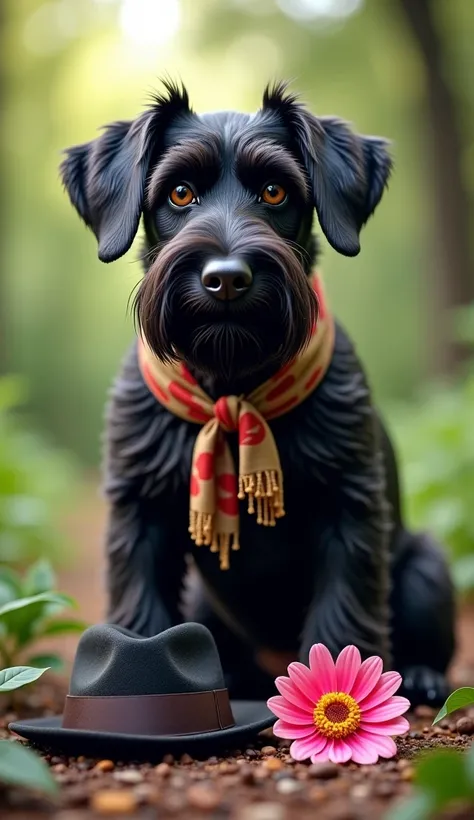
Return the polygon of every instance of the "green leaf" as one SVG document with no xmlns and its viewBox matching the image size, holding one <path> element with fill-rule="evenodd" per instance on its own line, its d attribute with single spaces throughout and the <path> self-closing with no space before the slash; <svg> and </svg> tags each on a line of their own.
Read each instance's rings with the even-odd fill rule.
<svg viewBox="0 0 474 820">
<path fill-rule="evenodd" d="M 64 661 L 58 654 L 39 654 L 27 658 L 27 663 L 31 666 L 37 668 L 47 667 L 53 671 L 58 672 L 63 671 L 64 667 Z"/>
<path fill-rule="evenodd" d="M 2 740 L 0 744 L 0 781 L 7 784 L 21 786 L 54 795 L 57 791 L 57 786 L 47 766 L 39 756 L 16 741 Z"/>
<path fill-rule="evenodd" d="M 41 559 L 30 568 L 25 577 L 23 584 L 23 591 L 25 596 L 35 595 L 53 590 L 56 582 L 55 575 L 49 562 L 45 559 Z"/>
<path fill-rule="evenodd" d="M 474 704 L 474 688 L 470 687 L 462 687 L 451 694 L 447 699 L 445 703 L 433 721 L 433 726 L 448 715 L 457 710 L 470 705 Z"/>
<path fill-rule="evenodd" d="M 49 667 L 43 668 L 34 668 L 27 666 L 15 666 L 0 671 L 0 692 L 12 691 L 36 680 L 43 675 Z"/>
<path fill-rule="evenodd" d="M 45 624 L 41 629 L 40 636 L 55 636 L 64 634 L 81 633 L 88 628 L 88 624 L 83 621 L 72 619 L 58 619 Z"/>
<path fill-rule="evenodd" d="M 15 638 L 16 646 L 16 651 L 23 647 L 33 639 L 41 619 L 45 618 L 51 606 L 63 608 L 75 606 L 75 602 L 69 596 L 58 593 L 49 592 L 10 602 L 0 608 L 0 623 L 4 623 L 9 634 Z"/>
<path fill-rule="evenodd" d="M 384 820 L 431 820 L 433 814 L 434 802 L 430 795 L 424 792 L 418 792 L 411 798 L 395 806 L 384 816 Z"/>
<path fill-rule="evenodd" d="M 71 597 L 61 593 L 51 592 L 46 592 L 32 596 L 13 601 L 5 605 L 0 608 L 0 619 L 12 612 L 34 606 L 38 603 L 60 604 L 66 607 L 75 607 L 76 605 L 74 601 Z"/>
<path fill-rule="evenodd" d="M 470 799 L 474 794 L 469 783 L 463 757 L 459 752 L 449 751 L 443 751 L 428 756 L 419 763 L 416 774 L 416 783 L 433 798 L 436 808 L 440 809 L 454 800 Z"/>
</svg>

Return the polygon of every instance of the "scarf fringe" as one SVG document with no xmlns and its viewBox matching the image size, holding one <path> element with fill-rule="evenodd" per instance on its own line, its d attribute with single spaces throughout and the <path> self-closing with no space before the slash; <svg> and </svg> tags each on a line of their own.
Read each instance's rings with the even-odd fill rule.
<svg viewBox="0 0 474 820">
<path fill-rule="evenodd" d="M 276 519 L 285 516 L 283 493 L 283 478 L 281 472 L 274 470 L 269 470 L 239 477 L 239 490 L 238 497 L 240 501 L 248 497 L 248 514 L 257 513 L 257 523 L 264 526 L 275 526 Z"/>
<path fill-rule="evenodd" d="M 239 476 L 239 500 L 248 500 L 248 514 L 257 514 L 257 524 L 265 526 L 275 526 L 277 518 L 282 518 L 285 514 L 283 496 L 283 486 L 282 475 L 278 471 L 273 470 Z M 229 569 L 229 558 L 230 550 L 238 551 L 240 547 L 238 531 L 227 533 L 215 533 L 213 528 L 214 518 L 212 514 L 191 510 L 188 530 L 196 546 L 210 546 L 211 552 L 219 553 L 221 570 Z"/>
</svg>

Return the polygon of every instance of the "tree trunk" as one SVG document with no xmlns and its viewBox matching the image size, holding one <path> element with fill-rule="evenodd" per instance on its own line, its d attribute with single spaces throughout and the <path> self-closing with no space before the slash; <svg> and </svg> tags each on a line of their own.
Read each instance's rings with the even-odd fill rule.
<svg viewBox="0 0 474 820">
<path fill-rule="evenodd" d="M 431 205 L 431 222 L 432 238 L 428 249 L 429 255 L 425 285 L 427 294 L 430 353 L 429 369 L 432 375 L 451 375 L 468 354 L 467 348 L 453 340 L 451 333 L 451 313 L 454 308 L 474 302 L 474 269 L 469 236 L 469 218 L 470 203 L 462 172 L 463 141 L 454 97 L 445 74 L 446 58 L 441 37 L 436 29 L 432 0 L 398 0 L 419 48 L 426 74 L 426 132 L 423 136 L 423 144 L 426 148 L 426 174 L 425 183 L 429 194 L 427 200 Z"/>
</svg>

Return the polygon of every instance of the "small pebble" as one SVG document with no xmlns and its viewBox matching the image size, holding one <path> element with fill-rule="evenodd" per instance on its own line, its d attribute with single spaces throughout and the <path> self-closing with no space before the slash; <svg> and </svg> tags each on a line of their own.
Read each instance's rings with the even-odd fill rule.
<svg viewBox="0 0 474 820">
<path fill-rule="evenodd" d="M 253 785 L 255 782 L 255 777 L 254 775 L 255 767 L 247 764 L 240 769 L 240 778 L 242 783 L 246 785 Z"/>
<path fill-rule="evenodd" d="M 91 797 L 90 803 L 92 810 L 102 815 L 132 814 L 136 811 L 138 804 L 137 798 L 132 792 L 124 791 L 115 791 L 110 790 L 95 792 Z"/>
<path fill-rule="evenodd" d="M 189 754 L 185 753 L 181 756 L 180 761 L 181 765 L 189 765 L 193 763 L 193 759 Z"/>
<path fill-rule="evenodd" d="M 274 757 L 269 757 L 261 764 L 266 769 L 273 772 L 282 769 L 284 765 L 282 761 L 278 758 Z"/>
<path fill-rule="evenodd" d="M 167 777 L 169 776 L 171 772 L 171 768 L 169 764 L 164 762 L 162 762 L 155 767 L 154 771 L 161 777 Z"/>
<path fill-rule="evenodd" d="M 277 751 L 277 749 L 273 746 L 265 746 L 261 749 L 261 753 L 264 755 L 275 755 Z"/>
<path fill-rule="evenodd" d="M 415 770 L 412 765 L 407 767 L 402 769 L 400 776 L 401 780 L 408 782 L 410 782 L 414 779 L 415 771 Z"/>
<path fill-rule="evenodd" d="M 321 787 L 316 786 L 311 788 L 308 794 L 308 799 L 312 802 L 318 803 L 322 802 L 327 799 L 327 793 L 325 789 Z"/>
<path fill-rule="evenodd" d="M 137 784 L 143 782 L 143 775 L 139 771 L 132 769 L 127 770 L 118 771 L 113 774 L 114 779 L 122 783 L 131 784 Z"/>
<path fill-rule="evenodd" d="M 252 759 L 256 758 L 257 756 L 257 752 L 253 749 L 249 749 L 246 749 L 245 754 L 247 758 Z"/>
<path fill-rule="evenodd" d="M 324 763 L 315 763 L 310 765 L 308 769 L 308 773 L 310 777 L 325 780 L 327 780 L 339 777 L 340 773 L 338 765 L 330 762 Z"/>
<path fill-rule="evenodd" d="M 220 800 L 220 793 L 215 789 L 201 784 L 197 784 L 190 787 L 187 791 L 187 798 L 190 805 L 196 808 L 207 811 L 211 811 L 219 806 Z"/>
<path fill-rule="evenodd" d="M 160 794 L 154 786 L 148 783 L 139 783 L 133 790 L 134 795 L 140 803 L 155 804 L 159 803 Z"/>
<path fill-rule="evenodd" d="M 467 717 L 463 717 L 458 719 L 455 725 L 456 731 L 461 734 L 472 735 L 474 732 L 474 719 Z"/>
<path fill-rule="evenodd" d="M 171 754 L 166 754 L 163 758 L 163 762 L 168 764 L 169 765 L 173 765 L 175 761 L 175 759 L 173 755 Z"/>
<path fill-rule="evenodd" d="M 360 800 L 365 800 L 369 797 L 371 793 L 371 789 L 369 785 L 361 783 L 352 787 L 350 791 L 350 795 L 353 799 Z"/>
<path fill-rule="evenodd" d="M 171 788 L 176 791 L 180 791 L 186 786 L 186 782 L 185 778 L 179 775 L 175 775 L 169 780 Z"/>
<path fill-rule="evenodd" d="M 233 774 L 237 772 L 239 768 L 237 764 L 232 762 L 224 761 L 219 765 L 219 771 L 224 774 Z"/>
<path fill-rule="evenodd" d="M 284 807 L 278 803 L 272 802 L 261 802 L 252 804 L 245 807 L 236 815 L 236 820 L 285 820 L 286 814 Z"/>
<path fill-rule="evenodd" d="M 96 770 L 103 772 L 109 772 L 114 770 L 115 766 L 114 762 L 110 760 L 105 759 L 98 761 L 98 762 L 95 767 Z"/>
<path fill-rule="evenodd" d="M 290 777 L 286 777 L 279 780 L 276 784 L 276 789 L 280 794 L 285 795 L 289 795 L 294 794 L 302 790 L 303 786 L 300 782 Z"/>
<path fill-rule="evenodd" d="M 51 771 L 55 773 L 63 773 L 68 770 L 67 769 L 66 765 L 63 763 L 58 763 L 51 766 Z"/>
</svg>

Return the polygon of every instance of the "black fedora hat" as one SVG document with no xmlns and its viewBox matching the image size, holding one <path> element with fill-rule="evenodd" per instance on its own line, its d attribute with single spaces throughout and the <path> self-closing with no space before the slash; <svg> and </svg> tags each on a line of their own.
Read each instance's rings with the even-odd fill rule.
<svg viewBox="0 0 474 820">
<path fill-rule="evenodd" d="M 195 756 L 207 755 L 219 750 L 236 748 L 273 723 L 275 718 L 263 701 L 229 701 L 217 648 L 209 630 L 198 623 L 186 623 L 171 628 L 151 638 L 143 638 L 123 628 L 108 624 L 96 625 L 86 630 L 79 641 L 63 715 L 13 722 L 9 729 L 41 747 L 75 756 L 104 757 L 120 760 L 156 760 L 168 753 L 177 754 L 190 751 Z"/>
</svg>

